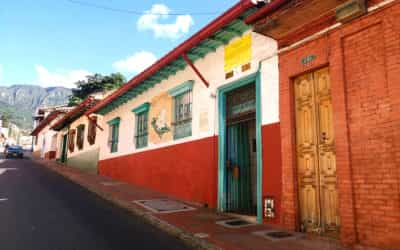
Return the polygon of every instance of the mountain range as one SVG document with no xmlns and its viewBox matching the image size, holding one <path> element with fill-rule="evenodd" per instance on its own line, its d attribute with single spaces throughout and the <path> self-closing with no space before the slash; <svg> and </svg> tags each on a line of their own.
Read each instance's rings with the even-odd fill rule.
<svg viewBox="0 0 400 250">
<path fill-rule="evenodd" d="M 11 116 L 11 121 L 24 129 L 31 129 L 33 124 L 32 115 L 37 108 L 41 106 L 54 106 L 67 104 L 69 97 L 72 93 L 70 89 L 59 87 L 44 88 L 39 86 L 29 85 L 15 85 L 8 87 L 0 87 L 0 115 L 7 113 Z"/>
</svg>

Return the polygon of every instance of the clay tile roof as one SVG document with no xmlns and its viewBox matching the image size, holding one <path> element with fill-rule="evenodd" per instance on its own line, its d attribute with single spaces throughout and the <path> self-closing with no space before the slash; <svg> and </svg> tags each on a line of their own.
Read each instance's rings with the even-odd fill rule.
<svg viewBox="0 0 400 250">
<path fill-rule="evenodd" d="M 59 131 L 61 130 L 81 117 L 84 113 L 95 105 L 100 101 L 98 99 L 97 101 L 94 97 L 90 96 L 69 112 L 61 119 L 55 124 L 52 127 L 53 130 Z"/>
<path fill-rule="evenodd" d="M 36 136 L 48 125 L 55 119 L 60 115 L 65 113 L 65 112 L 57 110 L 52 112 L 35 128 L 31 133 L 31 136 Z"/>
</svg>

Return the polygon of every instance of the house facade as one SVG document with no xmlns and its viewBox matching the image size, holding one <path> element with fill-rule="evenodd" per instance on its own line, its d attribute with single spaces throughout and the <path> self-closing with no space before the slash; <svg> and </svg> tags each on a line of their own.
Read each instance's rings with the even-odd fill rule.
<svg viewBox="0 0 400 250">
<path fill-rule="evenodd" d="M 174 197 L 227 212 L 250 214 L 260 222 L 264 220 L 264 200 L 268 197 L 274 205 L 270 210 L 269 221 L 275 224 L 279 219 L 281 197 L 280 172 L 279 100 L 278 57 L 272 56 L 264 61 L 265 55 L 275 55 L 277 51 L 277 43 L 271 39 L 253 32 L 250 26 L 244 24 L 243 19 L 248 13 L 255 10 L 249 1 L 246 5 L 238 4 L 179 47 L 186 52 L 175 57 L 171 57 L 179 48 L 168 55 L 153 66 L 87 112 L 102 115 L 105 132 L 99 134 L 100 150 L 99 174 L 162 192 Z"/>
<path fill-rule="evenodd" d="M 40 158 L 49 159 L 55 159 L 57 148 L 57 131 L 55 131 L 51 128 L 53 124 L 63 117 L 67 111 L 63 108 L 58 109 L 50 111 L 43 115 L 43 119 L 36 123 L 36 126 L 31 133 L 31 136 L 33 136 L 33 155 Z"/>
<path fill-rule="evenodd" d="M 95 116 L 86 116 L 83 114 L 99 100 L 94 97 L 90 96 L 79 105 L 66 114 L 65 116 L 52 126 L 52 129 L 58 132 L 57 137 L 57 143 L 58 145 L 56 155 L 56 159 L 62 163 L 68 164 L 68 166 L 78 168 L 86 172 L 93 173 L 98 173 L 97 169 L 99 156 L 99 145 L 97 135 L 100 129 L 99 125 L 97 124 L 102 122 L 101 117 Z"/>
<path fill-rule="evenodd" d="M 68 158 L 68 164 L 75 165 L 73 158 L 98 159 L 97 170 L 99 174 L 136 185 L 152 189 L 180 199 L 224 212 L 249 215 L 260 223 L 273 224 L 293 230 L 318 234 L 339 239 L 342 243 L 355 249 L 400 249 L 400 214 L 399 135 L 397 131 L 400 126 L 398 88 L 400 68 L 400 4 L 398 0 L 309 0 L 276 0 L 257 8 L 249 1 L 243 0 L 105 99 L 79 111 L 79 116 L 57 128 L 61 131 L 59 139 L 63 144 L 57 158 Z M 83 145 L 77 150 L 77 130 L 86 137 L 88 117 L 96 116 L 98 128 L 95 145 Z"/>
<path fill-rule="evenodd" d="M 343 243 L 353 246 L 357 249 L 400 249 L 400 221 L 399 136 L 396 128 L 400 127 L 399 97 L 400 47 L 400 1 L 366 1 L 290 1 L 273 13 L 263 14 L 261 10 L 247 21 L 255 23 L 255 29 L 260 33 L 277 40 L 279 45 L 280 111 L 282 143 L 282 191 L 281 224 L 289 228 L 311 232 L 321 232 L 325 235 L 337 235 Z"/>
</svg>

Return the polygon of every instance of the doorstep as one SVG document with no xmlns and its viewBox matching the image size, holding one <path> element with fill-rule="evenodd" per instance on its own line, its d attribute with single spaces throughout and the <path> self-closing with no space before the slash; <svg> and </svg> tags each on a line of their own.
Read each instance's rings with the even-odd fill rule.
<svg viewBox="0 0 400 250">
<path fill-rule="evenodd" d="M 54 161 L 33 158 L 34 161 L 65 177 L 107 200 L 141 217 L 147 222 L 157 227 L 182 240 L 190 246 L 196 249 L 222 249 L 237 250 L 241 249 L 264 250 L 287 250 L 291 249 L 302 250 L 344 250 L 345 248 L 339 245 L 337 241 L 291 232 L 283 231 L 268 225 L 258 224 L 254 224 L 238 227 L 228 227 L 222 226 L 220 222 L 239 219 L 234 215 L 219 213 L 213 210 L 186 203 L 160 193 L 151 190 L 114 180 L 107 177 L 85 173 L 76 168 L 71 167 L 67 167 Z M 149 209 L 143 206 L 143 201 L 156 201 L 159 207 L 159 199 L 165 203 L 167 207 L 180 208 L 175 211 L 169 212 L 161 212 L 156 209 Z M 281 236 L 287 234 L 292 235 L 296 237 L 279 238 L 274 240 L 262 232 L 278 232 L 271 235 L 276 235 Z M 113 185 L 109 183 L 118 183 L 118 185 Z M 170 203 L 166 202 L 168 200 L 174 201 Z"/>
</svg>

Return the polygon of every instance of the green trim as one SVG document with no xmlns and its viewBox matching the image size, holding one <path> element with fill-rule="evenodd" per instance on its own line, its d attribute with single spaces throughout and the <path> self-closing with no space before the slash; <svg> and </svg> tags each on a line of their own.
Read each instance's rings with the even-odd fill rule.
<svg viewBox="0 0 400 250">
<path fill-rule="evenodd" d="M 182 84 L 168 91 L 169 95 L 173 97 L 175 97 L 189 91 L 193 89 L 194 81 L 192 80 L 188 80 Z"/>
<path fill-rule="evenodd" d="M 107 124 L 111 126 L 114 125 L 119 124 L 121 120 L 121 118 L 119 117 L 117 117 L 107 122 Z"/>
<path fill-rule="evenodd" d="M 148 102 L 145 103 L 133 109 L 132 112 L 133 112 L 138 115 L 139 114 L 146 112 L 148 112 L 150 108 L 150 103 Z"/>
<path fill-rule="evenodd" d="M 226 205 L 226 199 L 225 195 L 227 190 L 226 189 L 226 125 L 226 93 L 248 84 L 255 83 L 256 95 L 256 135 L 257 157 L 257 219 L 258 223 L 262 223 L 262 206 L 263 208 L 262 199 L 262 147 L 261 124 L 261 117 L 262 113 L 261 106 L 261 86 L 260 71 L 250 75 L 239 80 L 221 87 L 218 90 L 218 102 L 219 118 L 218 116 L 219 124 L 219 134 L 218 138 L 219 142 L 218 155 L 218 209 L 223 212 L 227 210 Z"/>
<path fill-rule="evenodd" d="M 256 129 L 256 133 L 257 163 L 257 219 L 258 223 L 262 223 L 263 217 L 263 211 L 262 190 L 262 178 L 263 174 L 262 169 L 263 171 L 262 164 L 262 115 L 261 92 L 261 74 L 259 71 L 256 76 Z"/>
<path fill-rule="evenodd" d="M 200 42 L 197 46 L 195 46 L 188 51 L 188 56 L 194 63 L 198 60 L 205 57 L 209 53 L 213 53 L 219 47 L 229 43 L 234 38 L 243 35 L 247 31 L 251 29 L 251 26 L 244 23 L 243 19 L 250 14 L 255 12 L 258 8 L 252 8 L 244 14 L 216 32 Z M 188 66 L 181 56 L 155 73 L 139 84 L 135 89 L 144 84 L 145 84 L 147 88 L 151 88 L 163 81 L 176 74 L 179 70 L 183 70 Z M 123 97 L 128 97 L 128 99 L 132 99 L 136 98 L 137 94 L 130 96 L 123 95 L 117 99 L 97 111 L 98 114 L 105 115 L 127 102 Z M 146 84 L 150 80 L 151 84 Z"/>
</svg>

